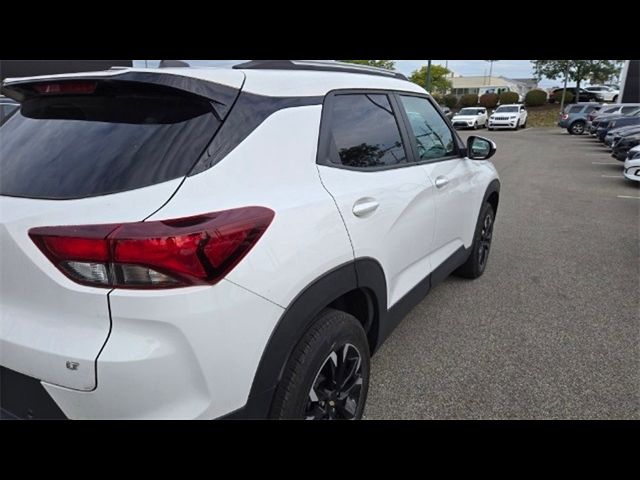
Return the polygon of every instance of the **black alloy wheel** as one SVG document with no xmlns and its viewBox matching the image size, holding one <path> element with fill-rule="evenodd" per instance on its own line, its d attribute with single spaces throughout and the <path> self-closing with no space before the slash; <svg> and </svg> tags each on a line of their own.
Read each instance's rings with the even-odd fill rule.
<svg viewBox="0 0 640 480">
<path fill-rule="evenodd" d="M 491 245 L 493 226 L 493 212 L 489 211 L 485 216 L 480 234 L 478 245 L 478 265 L 480 270 L 484 270 L 487 262 Z"/>
<path fill-rule="evenodd" d="M 304 411 L 304 418 L 308 420 L 321 420 L 354 419 L 360 405 L 363 381 L 362 368 L 362 358 L 360 353 L 354 345 L 347 343 L 331 352 L 322 365 L 309 392 L 308 399 Z"/>
</svg>

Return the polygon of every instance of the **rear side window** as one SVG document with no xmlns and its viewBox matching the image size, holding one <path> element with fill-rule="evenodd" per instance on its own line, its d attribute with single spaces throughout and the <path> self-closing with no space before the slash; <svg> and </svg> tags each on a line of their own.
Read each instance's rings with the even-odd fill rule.
<svg viewBox="0 0 640 480">
<path fill-rule="evenodd" d="M 329 145 L 331 162 L 345 166 L 360 168 L 372 168 L 404 164 L 408 162 L 397 121 L 387 95 L 381 94 L 343 94 L 334 96 L 331 104 Z"/>
<path fill-rule="evenodd" d="M 455 154 L 456 146 L 452 132 L 446 123 L 433 106 L 427 99 L 419 97 L 400 95 L 402 105 L 406 113 L 415 138 L 415 144 L 420 160 L 430 160 Z"/>
<path fill-rule="evenodd" d="M 204 98 L 165 87 L 145 85 L 133 91 L 110 87 L 89 95 L 38 97 L 25 100 L 18 111 L 0 127 L 1 152 L 0 159 L 0 194 L 36 198 L 69 199 L 102 195 L 135 189 L 178 178 L 187 174 L 204 150 L 219 126 L 219 121 L 213 112 L 210 102 Z"/>
<path fill-rule="evenodd" d="M 623 113 L 627 113 L 632 112 L 638 109 L 640 107 L 636 106 L 626 106 L 621 108 L 621 112 Z"/>
<path fill-rule="evenodd" d="M 585 113 L 589 113 L 595 111 L 597 111 L 601 108 L 598 106 L 587 106 Z"/>
<path fill-rule="evenodd" d="M 569 109 L 568 113 L 577 113 L 581 111 L 585 107 L 581 106 L 573 106 Z"/>
</svg>

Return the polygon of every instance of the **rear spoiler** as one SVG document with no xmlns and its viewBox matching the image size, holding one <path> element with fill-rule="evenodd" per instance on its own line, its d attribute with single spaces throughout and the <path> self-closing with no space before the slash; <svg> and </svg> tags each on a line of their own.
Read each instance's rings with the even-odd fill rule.
<svg viewBox="0 0 640 480">
<path fill-rule="evenodd" d="M 126 82 L 143 83 L 167 87 L 196 95 L 210 100 L 216 112 L 221 119 L 225 118 L 239 93 L 239 89 L 205 80 L 180 75 L 149 72 L 130 71 L 121 73 L 116 71 L 113 75 L 96 74 L 43 77 L 37 77 L 13 79 L 5 79 L 0 90 L 0 93 L 19 102 L 41 96 L 43 89 L 35 87 L 50 84 L 60 85 L 75 84 L 89 81 L 93 81 L 97 83 Z"/>
</svg>

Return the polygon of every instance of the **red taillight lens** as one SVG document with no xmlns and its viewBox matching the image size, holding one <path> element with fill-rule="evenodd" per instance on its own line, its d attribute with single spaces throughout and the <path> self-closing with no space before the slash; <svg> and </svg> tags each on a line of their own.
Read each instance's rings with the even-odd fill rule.
<svg viewBox="0 0 640 480">
<path fill-rule="evenodd" d="M 563 114 L 562 115 L 562 120 L 565 120 L 569 118 L 569 115 L 565 113 Z"/>
<path fill-rule="evenodd" d="M 225 276 L 252 248 L 270 224 L 274 216 L 274 211 L 263 207 L 248 207 L 172 220 L 102 225 L 46 227 L 33 228 L 29 232 L 30 237 L 49 259 L 67 276 L 78 283 L 109 288 L 166 288 L 215 283 Z"/>
<path fill-rule="evenodd" d="M 35 91 L 41 94 L 93 94 L 96 88 L 97 82 L 93 81 L 65 81 L 63 82 L 55 82 L 39 83 L 32 86 Z"/>
</svg>

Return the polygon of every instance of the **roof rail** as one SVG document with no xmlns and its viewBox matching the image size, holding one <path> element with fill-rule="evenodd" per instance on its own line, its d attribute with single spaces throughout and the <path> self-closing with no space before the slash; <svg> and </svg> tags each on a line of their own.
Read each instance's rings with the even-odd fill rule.
<svg viewBox="0 0 640 480">
<path fill-rule="evenodd" d="M 244 63 L 234 65 L 232 68 L 237 69 L 261 69 L 284 70 L 303 70 L 330 71 L 374 75 L 407 80 L 407 77 L 401 73 L 381 68 L 335 61 L 301 60 L 252 60 Z"/>
</svg>

